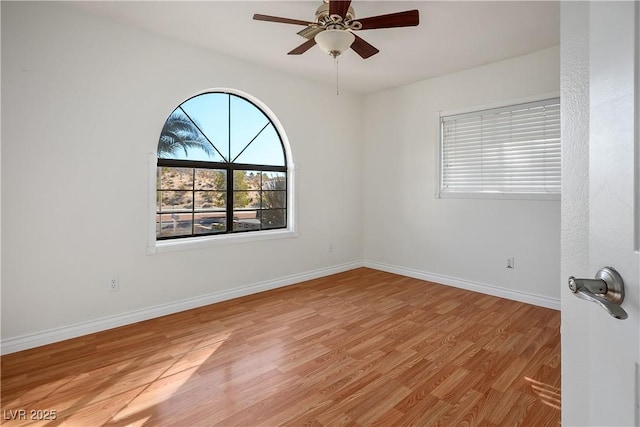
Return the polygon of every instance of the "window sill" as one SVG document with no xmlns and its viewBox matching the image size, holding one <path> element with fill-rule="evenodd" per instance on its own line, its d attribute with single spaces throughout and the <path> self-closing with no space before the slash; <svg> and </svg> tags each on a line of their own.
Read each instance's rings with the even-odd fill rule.
<svg viewBox="0 0 640 427">
<path fill-rule="evenodd" d="M 156 241 L 154 245 L 148 247 L 147 254 L 152 255 L 159 253 L 206 248 L 211 247 L 260 241 L 287 238 L 292 238 L 297 236 L 296 231 L 286 230 L 272 230 L 256 232 L 197 237 L 181 239 L 177 239 Z"/>
</svg>

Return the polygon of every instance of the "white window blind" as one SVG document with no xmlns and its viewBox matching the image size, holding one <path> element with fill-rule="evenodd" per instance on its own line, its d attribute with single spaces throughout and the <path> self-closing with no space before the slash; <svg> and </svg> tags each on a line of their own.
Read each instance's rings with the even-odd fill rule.
<svg viewBox="0 0 640 427">
<path fill-rule="evenodd" d="M 560 99 L 556 98 L 547 100 L 462 114 L 441 117 L 441 181 L 440 196 L 469 194 L 478 195 L 559 195 L 561 182 L 560 111 Z"/>
</svg>

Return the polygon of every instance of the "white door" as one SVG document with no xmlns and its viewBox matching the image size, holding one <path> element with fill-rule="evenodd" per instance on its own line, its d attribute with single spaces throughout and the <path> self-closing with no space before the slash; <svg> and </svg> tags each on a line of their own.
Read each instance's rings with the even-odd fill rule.
<svg viewBox="0 0 640 427">
<path fill-rule="evenodd" d="M 561 68 L 563 149 L 562 242 L 562 422 L 566 426 L 638 426 L 640 422 L 640 102 L 640 47 L 640 4 L 636 1 L 604 2 L 561 2 Z M 625 283 L 625 299 L 621 306 L 629 315 L 625 320 L 617 320 L 595 303 L 576 298 L 567 285 L 568 276 L 593 279 L 598 269 L 610 265 L 619 272 Z"/>
</svg>

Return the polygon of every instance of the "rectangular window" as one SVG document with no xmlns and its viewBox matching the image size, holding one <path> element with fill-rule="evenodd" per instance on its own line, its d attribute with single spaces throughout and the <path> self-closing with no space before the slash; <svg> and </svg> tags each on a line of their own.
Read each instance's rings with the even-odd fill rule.
<svg viewBox="0 0 640 427">
<path fill-rule="evenodd" d="M 160 240 L 207 235 L 287 228 L 286 214 L 287 208 L 287 175 L 285 171 L 255 170 L 223 169 L 222 165 L 217 168 L 179 167 L 160 164 L 157 168 L 156 207 L 156 239 Z M 161 160 L 158 162 L 171 163 L 171 161 Z"/>
<path fill-rule="evenodd" d="M 441 152 L 440 159 L 440 197 L 486 197 L 559 198 L 560 190 L 561 151 L 560 142 L 560 98 L 546 100 L 454 115 L 440 117 Z"/>
</svg>

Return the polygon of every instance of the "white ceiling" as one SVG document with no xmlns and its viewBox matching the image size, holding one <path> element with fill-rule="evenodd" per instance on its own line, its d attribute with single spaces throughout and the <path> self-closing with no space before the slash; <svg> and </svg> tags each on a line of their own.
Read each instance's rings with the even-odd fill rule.
<svg viewBox="0 0 640 427">
<path fill-rule="evenodd" d="M 358 35 L 379 49 L 380 53 L 366 60 L 361 59 L 354 51 L 348 51 L 339 57 L 340 90 L 368 93 L 474 67 L 517 56 L 560 44 L 559 1 L 373 1 L 353 0 L 356 19 L 418 8 L 420 15 L 420 26 L 414 27 L 360 31 Z M 238 58 L 335 86 L 336 72 L 333 59 L 316 47 L 297 57 L 286 53 L 306 40 L 296 34 L 303 26 L 251 20 L 254 13 L 311 21 L 322 0 L 284 1 L 139 1 L 75 2 L 71 4 L 86 11 Z"/>
</svg>

